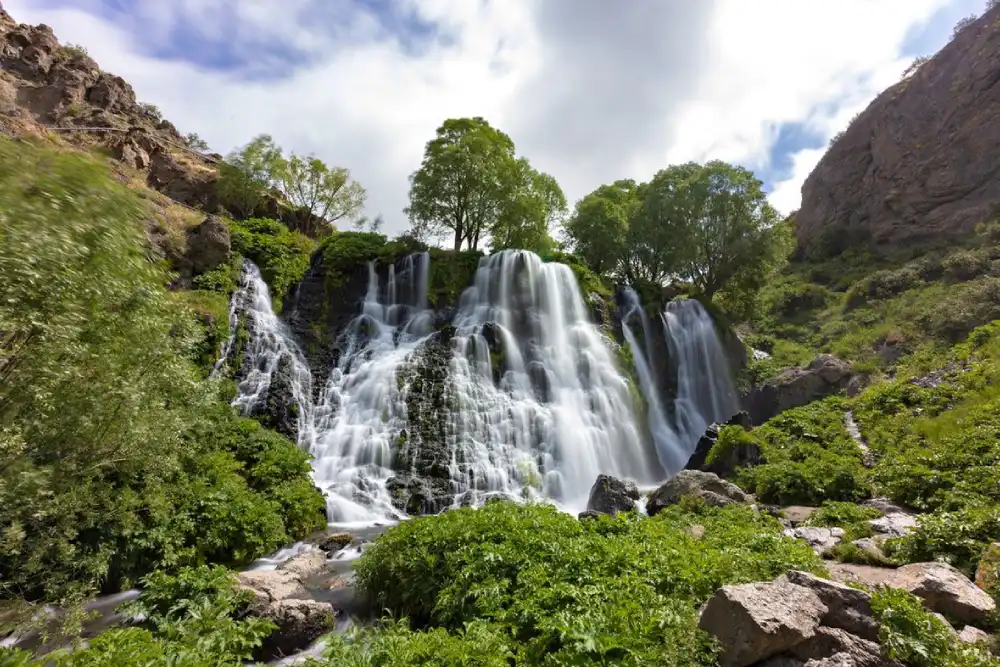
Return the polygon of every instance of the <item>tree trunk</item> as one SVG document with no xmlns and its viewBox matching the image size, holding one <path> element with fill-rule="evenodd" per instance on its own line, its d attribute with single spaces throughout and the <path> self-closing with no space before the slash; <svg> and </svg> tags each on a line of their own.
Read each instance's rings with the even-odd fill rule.
<svg viewBox="0 0 1000 667">
<path fill-rule="evenodd" d="M 454 250 L 457 252 L 461 250 L 463 239 L 463 235 L 461 226 L 456 226 L 455 230 L 454 243 Z"/>
</svg>

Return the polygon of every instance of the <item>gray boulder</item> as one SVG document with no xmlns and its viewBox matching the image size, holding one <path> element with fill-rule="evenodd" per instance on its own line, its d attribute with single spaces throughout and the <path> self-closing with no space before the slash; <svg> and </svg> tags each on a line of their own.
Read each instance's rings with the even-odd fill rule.
<svg viewBox="0 0 1000 667">
<path fill-rule="evenodd" d="M 718 660 L 722 667 L 746 667 L 783 653 L 814 637 L 827 608 L 813 590 L 781 581 L 745 584 L 721 587 L 700 610 L 699 627 L 719 640 L 722 650 Z"/>
<path fill-rule="evenodd" d="M 744 398 L 744 406 L 754 424 L 760 424 L 786 410 L 804 405 L 817 399 L 847 388 L 854 374 L 849 363 L 829 354 L 822 354 L 815 358 L 808 366 L 789 368 L 749 392 Z"/>
<path fill-rule="evenodd" d="M 841 542 L 845 532 L 843 529 L 836 527 L 826 527 L 800 526 L 793 528 L 785 529 L 782 534 L 797 539 L 801 539 L 809 544 L 818 555 L 824 555 Z"/>
<path fill-rule="evenodd" d="M 698 498 L 710 506 L 722 506 L 734 503 L 752 503 L 752 497 L 734 484 L 721 479 L 716 474 L 692 470 L 682 470 L 678 475 L 666 482 L 650 494 L 646 512 L 652 517 L 665 507 L 678 503 L 683 496 Z"/>
<path fill-rule="evenodd" d="M 996 609 L 996 603 L 986 592 L 979 588 L 960 571 L 947 564 L 938 562 L 908 564 L 892 572 L 886 580 L 886 585 L 906 590 L 920 598 L 929 609 L 964 623 L 976 623 L 982 621 Z"/>
<path fill-rule="evenodd" d="M 620 512 L 626 512 L 633 511 L 640 496 L 639 490 L 634 482 L 622 480 L 603 474 L 598 476 L 590 491 L 587 507 L 587 510 L 605 514 L 614 515 Z"/>
</svg>

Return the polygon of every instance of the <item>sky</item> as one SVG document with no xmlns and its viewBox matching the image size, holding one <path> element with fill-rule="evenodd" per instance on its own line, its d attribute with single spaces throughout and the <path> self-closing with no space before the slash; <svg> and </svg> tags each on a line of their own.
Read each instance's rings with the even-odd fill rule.
<svg viewBox="0 0 1000 667">
<path fill-rule="evenodd" d="M 384 215 L 386 234 L 404 231 L 409 175 L 419 167 L 424 148 L 443 119 L 481 115 L 511 136 L 520 154 L 557 179 L 571 204 L 600 185 L 621 178 L 648 180 L 658 169 L 681 162 L 721 159 L 751 168 L 765 184 L 772 204 L 785 214 L 798 208 L 801 185 L 835 134 L 878 93 L 896 81 L 916 56 L 932 54 L 950 38 L 953 26 L 963 16 L 982 13 L 984 0 L 528 0 L 0 0 L 16 21 L 51 25 L 62 42 L 82 44 L 102 67 L 129 80 L 141 101 L 155 104 L 182 133 L 195 132 L 223 155 L 265 132 L 287 151 L 318 156 L 329 164 L 346 167 L 367 188 L 366 216 Z"/>
</svg>

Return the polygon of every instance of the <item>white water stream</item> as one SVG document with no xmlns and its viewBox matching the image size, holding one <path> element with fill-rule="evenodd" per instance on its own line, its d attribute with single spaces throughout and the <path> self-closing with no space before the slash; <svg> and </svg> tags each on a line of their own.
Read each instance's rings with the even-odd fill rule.
<svg viewBox="0 0 1000 667">
<path fill-rule="evenodd" d="M 481 503 L 489 494 L 548 499 L 572 511 L 582 510 L 597 474 L 605 473 L 650 485 L 681 469 L 707 425 L 735 414 L 736 396 L 710 316 L 694 300 L 671 306 L 663 313 L 671 359 L 676 368 L 678 393 L 670 411 L 664 409 L 650 365 L 630 328 L 624 327 L 648 406 L 647 412 L 654 443 L 648 443 L 638 423 L 629 387 L 599 327 L 592 323 L 573 273 L 565 265 L 544 262 L 531 252 L 510 250 L 482 259 L 473 284 L 461 295 L 445 389 L 447 408 L 440 415 L 453 505 Z M 248 415 L 266 392 L 281 363 L 291 370 L 292 395 L 298 406 L 298 441 L 314 455 L 313 478 L 327 496 L 330 522 L 355 525 L 406 518 L 393 504 L 386 482 L 400 471 L 392 469 L 408 423 L 406 398 L 411 385 L 400 374 L 434 332 L 433 314 L 428 305 L 430 255 L 418 252 L 386 268 L 369 263 L 367 290 L 359 314 L 341 334 L 341 356 L 314 403 L 309 369 L 290 333 L 273 312 L 266 285 L 255 265 L 246 262 L 230 319 L 250 317 L 246 348 L 251 370 L 242 381 L 234 405 Z M 651 330 L 644 318 L 644 336 Z"/>
</svg>

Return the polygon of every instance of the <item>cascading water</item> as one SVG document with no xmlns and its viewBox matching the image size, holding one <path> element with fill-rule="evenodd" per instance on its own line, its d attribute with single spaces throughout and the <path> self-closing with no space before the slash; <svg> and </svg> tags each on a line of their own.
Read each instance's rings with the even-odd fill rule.
<svg viewBox="0 0 1000 667">
<path fill-rule="evenodd" d="M 456 319 L 455 354 L 450 371 L 455 403 L 449 426 L 452 484 L 461 502 L 475 502 L 482 493 L 541 495 L 578 510 L 585 505 L 589 489 L 600 472 L 654 482 L 661 474 L 637 427 L 628 384 L 616 367 L 605 340 L 590 320 L 574 276 L 568 266 L 545 262 L 528 251 L 508 250 L 482 260 L 473 285 L 463 293 Z"/>
<path fill-rule="evenodd" d="M 340 522 L 365 522 L 383 518 L 399 518 L 403 516 L 392 504 L 385 482 L 393 475 L 393 456 L 398 437 L 407 424 L 404 386 L 400 386 L 397 375 L 407 358 L 432 332 L 432 315 L 427 306 L 427 296 L 430 258 L 427 252 L 406 257 L 399 272 L 391 264 L 385 285 L 381 285 L 374 261 L 368 264 L 369 279 L 361 314 L 352 321 L 342 335 L 345 347 L 331 375 L 314 416 L 316 437 L 310 444 L 315 481 L 327 494 L 329 519 Z"/>
<path fill-rule="evenodd" d="M 224 346 L 220 360 L 216 364 L 212 374 L 216 374 L 231 353 L 239 333 L 239 318 L 245 317 L 247 340 L 243 351 L 244 369 L 238 369 L 243 374 L 233 406 L 245 415 L 251 415 L 266 395 L 277 375 L 283 372 L 297 409 L 296 414 L 298 441 L 306 444 L 312 440 L 311 390 L 312 382 L 308 366 L 299 348 L 287 328 L 274 313 L 268 287 L 256 264 L 244 259 L 238 288 L 232 298 L 229 317 L 231 334 Z"/>
<path fill-rule="evenodd" d="M 650 366 L 646 351 L 653 349 L 651 338 L 653 334 L 649 319 L 634 290 L 627 288 L 623 294 L 626 309 L 622 322 L 623 334 L 631 351 L 640 385 L 647 402 L 647 423 L 657 451 L 657 455 L 661 465 L 669 476 L 675 474 L 685 466 L 693 450 L 678 434 L 672 425 L 664 409 L 659 389 Z M 639 345 L 629 322 L 636 316 L 640 317 L 644 338 L 644 347 Z"/>
<path fill-rule="evenodd" d="M 624 295 L 623 333 L 630 347 L 643 392 L 647 399 L 647 418 L 661 464 L 671 476 L 684 468 L 709 424 L 726 421 L 739 411 L 740 407 L 726 358 L 710 315 L 696 298 L 670 302 L 661 316 L 662 330 L 666 339 L 671 376 L 676 378 L 674 400 L 670 412 L 664 409 L 659 387 L 651 371 L 652 360 L 647 357 L 655 347 L 650 340 L 655 331 L 634 290 L 626 289 Z M 644 346 L 639 345 L 629 323 L 637 314 L 640 318 L 644 335 Z"/>
<path fill-rule="evenodd" d="M 710 423 L 724 422 L 740 411 L 740 403 L 732 379 L 728 361 L 718 336 L 713 319 L 700 302 L 694 298 L 669 302 L 662 315 L 670 354 L 672 370 L 676 369 L 677 389 L 674 414 L 675 428 L 683 443 L 690 443 L 689 456 Z"/>
</svg>

